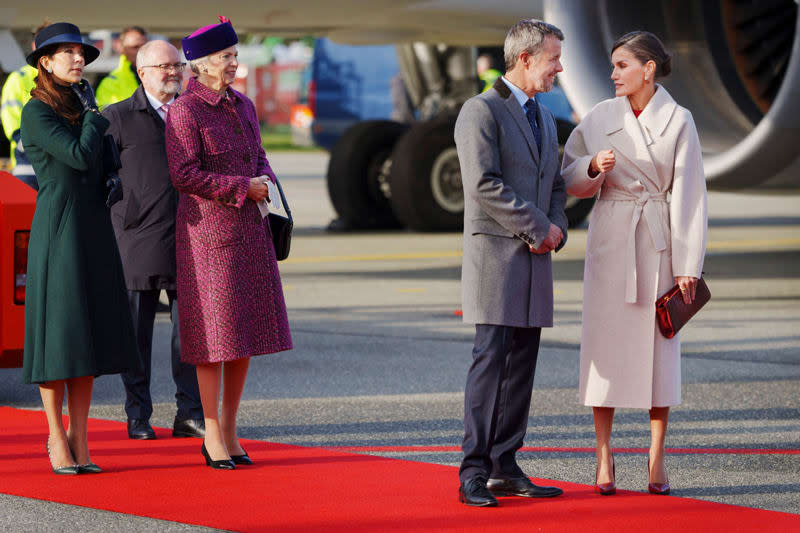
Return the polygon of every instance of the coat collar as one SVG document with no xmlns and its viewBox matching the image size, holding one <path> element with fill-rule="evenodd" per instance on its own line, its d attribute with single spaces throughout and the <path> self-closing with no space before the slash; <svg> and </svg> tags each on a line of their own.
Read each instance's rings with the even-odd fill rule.
<svg viewBox="0 0 800 533">
<path fill-rule="evenodd" d="M 134 92 L 132 96 L 131 101 L 132 109 L 140 111 L 147 110 L 149 103 L 144 91 L 144 87 L 140 85 Z"/>
<path fill-rule="evenodd" d="M 144 87 L 140 85 L 133 94 L 130 99 L 131 105 L 131 109 L 137 111 L 141 111 L 149 113 L 157 122 L 162 129 L 165 127 L 165 122 L 158 113 L 151 105 L 145 93 Z"/>
<path fill-rule="evenodd" d="M 655 137 L 663 134 L 677 106 L 675 102 L 663 86 L 657 85 L 657 90 L 640 115 L 638 119 L 634 114 L 628 98 L 623 96 L 615 98 L 609 110 L 605 119 L 607 125 L 605 132 L 613 146 L 641 170 L 650 180 L 656 180 L 658 175 L 648 146 L 655 142 Z"/>
<path fill-rule="evenodd" d="M 502 77 L 498 77 L 493 86 L 493 87 L 499 94 L 503 99 L 507 99 L 512 94 L 511 91 L 501 78 Z"/>
<path fill-rule="evenodd" d="M 233 102 L 240 100 L 240 94 L 229 87 L 224 94 L 219 94 L 196 80 L 193 76 L 189 81 L 186 90 L 187 93 L 193 94 L 208 104 L 214 106 L 219 105 L 226 97 L 230 98 Z"/>
<path fill-rule="evenodd" d="M 538 165 L 540 162 L 540 156 L 530 124 L 518 101 L 501 77 L 494 82 L 493 88 L 504 100 L 504 104 L 510 113 L 523 134 L 529 147 L 531 154 Z M 542 112 L 541 105 L 537 105 L 537 118 L 542 134 L 542 146 L 547 146 L 549 139 L 549 128 L 543 127 Z"/>
<path fill-rule="evenodd" d="M 657 89 L 655 93 L 648 104 L 639 116 L 639 120 L 649 131 L 651 135 L 662 136 L 677 107 L 677 105 L 669 93 L 661 85 L 657 84 Z"/>
<path fill-rule="evenodd" d="M 637 119 L 633 113 L 629 99 L 625 97 L 618 97 L 614 99 L 611 116 L 607 117 L 606 134 L 611 134 L 625 127 L 626 119 L 630 115 L 640 124 L 648 129 L 651 135 L 662 136 L 677 106 L 670 94 L 660 85 L 656 83 L 656 91 L 653 96 Z M 654 140 L 650 138 L 648 144 L 652 144 Z"/>
</svg>

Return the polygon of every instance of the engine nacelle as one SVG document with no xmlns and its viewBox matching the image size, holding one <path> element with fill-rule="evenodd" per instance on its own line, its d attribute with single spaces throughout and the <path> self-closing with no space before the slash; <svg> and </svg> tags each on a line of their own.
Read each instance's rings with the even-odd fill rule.
<svg viewBox="0 0 800 533">
<path fill-rule="evenodd" d="M 692 112 L 703 146 L 705 168 L 709 189 L 730 190 L 756 187 L 797 191 L 800 186 L 800 21 L 797 0 L 728 0 L 641 2 L 622 0 L 544 0 L 544 18 L 565 32 L 562 63 L 566 66 L 559 79 L 578 115 L 586 114 L 597 102 L 614 97 L 609 54 L 613 41 L 627 31 L 648 30 L 659 36 L 673 55 L 672 74 L 660 81 L 678 103 Z"/>
</svg>

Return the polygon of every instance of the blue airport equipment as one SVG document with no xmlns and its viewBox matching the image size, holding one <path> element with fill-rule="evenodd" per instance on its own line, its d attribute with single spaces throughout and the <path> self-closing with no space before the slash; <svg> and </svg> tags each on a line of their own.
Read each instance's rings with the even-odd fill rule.
<svg viewBox="0 0 800 533">
<path fill-rule="evenodd" d="M 322 38 L 315 41 L 312 65 L 312 81 L 315 91 L 314 101 L 315 105 L 311 136 L 316 144 L 330 150 L 347 128 L 359 121 L 390 118 L 392 110 L 390 80 L 399 73 L 399 66 L 394 46 L 358 46 L 344 45 Z"/>
</svg>

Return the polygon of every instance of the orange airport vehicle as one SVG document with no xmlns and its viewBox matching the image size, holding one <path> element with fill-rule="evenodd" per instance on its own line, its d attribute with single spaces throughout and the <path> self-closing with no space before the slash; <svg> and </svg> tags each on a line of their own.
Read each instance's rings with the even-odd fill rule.
<svg viewBox="0 0 800 533">
<path fill-rule="evenodd" d="M 36 192 L 9 173 L 0 171 L 0 368 L 21 367 L 24 342 L 24 310 L 28 244 L 31 224 L 35 208 Z"/>
</svg>

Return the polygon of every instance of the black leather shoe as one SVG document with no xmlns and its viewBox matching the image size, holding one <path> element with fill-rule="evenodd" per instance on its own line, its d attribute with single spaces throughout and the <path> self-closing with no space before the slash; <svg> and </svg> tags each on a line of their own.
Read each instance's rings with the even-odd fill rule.
<svg viewBox="0 0 800 533">
<path fill-rule="evenodd" d="M 203 419 L 189 419 L 179 420 L 176 418 L 174 422 L 172 436 L 180 438 L 189 437 L 204 438 L 205 434 L 205 427 Z"/>
<path fill-rule="evenodd" d="M 556 487 L 545 487 L 534 485 L 528 477 L 523 478 L 505 479 L 490 478 L 486 485 L 489 492 L 495 496 L 517 496 L 535 498 L 541 498 L 554 497 L 563 494 L 563 490 Z"/>
<path fill-rule="evenodd" d="M 127 423 L 128 435 L 129 439 L 142 440 L 152 440 L 157 438 L 154 431 L 148 420 L 144 419 L 128 419 Z"/>
<path fill-rule="evenodd" d="M 236 468 L 232 460 L 228 459 L 220 460 L 212 460 L 206 448 L 204 442 L 201 447 L 201 453 L 205 459 L 206 465 L 214 469 L 232 470 Z"/>
<path fill-rule="evenodd" d="M 487 490 L 486 481 L 483 477 L 476 476 L 459 485 L 459 501 L 469 506 L 486 507 L 493 507 L 498 505 L 496 498 Z"/>
</svg>

